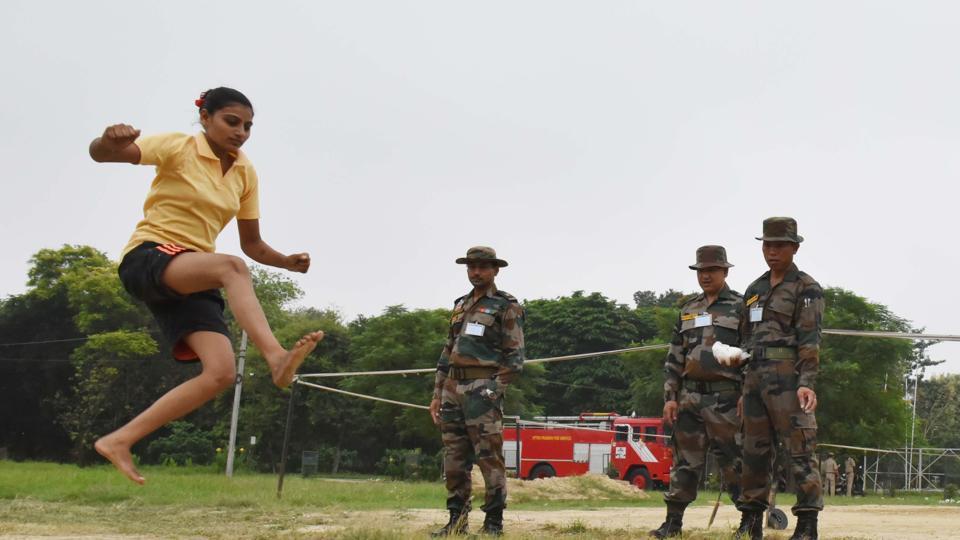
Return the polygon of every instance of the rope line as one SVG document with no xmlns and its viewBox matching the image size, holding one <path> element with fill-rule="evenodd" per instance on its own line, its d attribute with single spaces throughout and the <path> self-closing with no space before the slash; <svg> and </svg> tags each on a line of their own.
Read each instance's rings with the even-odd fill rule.
<svg viewBox="0 0 960 540">
<path fill-rule="evenodd" d="M 368 395 L 355 393 L 313 383 L 306 382 L 296 378 L 294 382 L 303 385 L 315 388 L 322 390 L 354 397 L 376 401 L 418 409 L 429 410 L 428 406 L 386 399 Z"/>
<path fill-rule="evenodd" d="M 818 443 L 817 446 L 824 446 L 833 448 L 837 448 L 860 451 L 867 452 L 881 453 L 892 454 L 897 454 L 898 452 L 891 450 L 871 448 L 852 446 L 841 445 L 825 443 Z"/>
<path fill-rule="evenodd" d="M 527 360 L 524 364 L 548 363 L 606 356 L 630 352 L 663 349 L 669 348 L 669 344 L 657 344 L 606 351 L 543 358 Z M 436 367 L 427 368 L 375 371 L 335 372 L 300 374 L 299 378 L 322 378 L 352 376 L 389 375 L 404 375 L 413 374 L 436 373 Z"/>
<path fill-rule="evenodd" d="M 326 386 L 308 382 L 299 379 L 299 377 L 294 380 L 294 383 L 326 391 L 345 395 L 353 397 L 392 404 L 400 406 L 425 410 L 429 410 L 428 406 L 376 397 L 371 395 L 355 393 Z M 549 422 L 543 422 L 528 420 L 518 419 L 516 420 L 523 425 L 529 425 L 541 427 L 553 427 L 591 431 L 609 433 L 617 433 L 617 430 L 609 430 L 584 426 L 579 426 Z M 644 437 L 653 437 L 670 439 L 670 436 L 663 435 L 643 434 Z"/>
<path fill-rule="evenodd" d="M 824 329 L 821 333 L 829 335 L 834 335 L 864 337 L 891 338 L 915 340 L 944 341 L 960 341 L 960 335 L 938 334 L 929 334 L 902 332 L 878 331 L 845 330 L 833 329 Z"/>
<path fill-rule="evenodd" d="M 0 344 L 0 347 L 32 345 L 44 344 L 69 342 L 84 341 L 90 339 L 90 336 L 85 337 L 71 338 L 51 340 L 33 341 L 22 342 L 8 343 L 4 343 Z"/>
<path fill-rule="evenodd" d="M 617 391 L 627 390 L 623 388 L 604 387 L 593 385 L 584 385 L 572 383 L 565 383 L 557 381 L 545 380 L 542 379 L 537 382 L 544 384 L 561 386 L 573 388 L 578 388 L 590 390 L 605 391 L 610 390 Z"/>
</svg>

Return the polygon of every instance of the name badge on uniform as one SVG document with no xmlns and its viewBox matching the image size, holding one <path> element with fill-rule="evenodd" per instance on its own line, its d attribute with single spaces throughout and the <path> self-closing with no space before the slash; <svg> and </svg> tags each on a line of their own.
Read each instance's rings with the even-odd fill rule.
<svg viewBox="0 0 960 540">
<path fill-rule="evenodd" d="M 761 322 L 763 313 L 763 307 L 758 305 L 759 306 L 754 307 L 750 309 L 750 319 L 749 319 L 751 323 L 756 322 Z"/>
<path fill-rule="evenodd" d="M 696 316 L 694 323 L 694 327 L 698 328 L 712 325 L 712 315 L 708 313 L 704 313 Z"/>
<path fill-rule="evenodd" d="M 465 334 L 473 336 L 483 336 L 485 331 L 484 325 L 472 322 L 468 322 L 466 325 Z"/>
</svg>

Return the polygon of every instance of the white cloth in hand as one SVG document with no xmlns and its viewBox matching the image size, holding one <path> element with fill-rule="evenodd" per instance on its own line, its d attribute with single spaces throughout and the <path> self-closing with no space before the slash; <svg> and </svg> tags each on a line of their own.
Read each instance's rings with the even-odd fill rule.
<svg viewBox="0 0 960 540">
<path fill-rule="evenodd" d="M 750 354 L 737 347 L 729 346 L 718 341 L 713 344 L 712 351 L 714 356 L 720 364 L 727 366 L 737 365 L 742 361 L 749 358 Z"/>
</svg>

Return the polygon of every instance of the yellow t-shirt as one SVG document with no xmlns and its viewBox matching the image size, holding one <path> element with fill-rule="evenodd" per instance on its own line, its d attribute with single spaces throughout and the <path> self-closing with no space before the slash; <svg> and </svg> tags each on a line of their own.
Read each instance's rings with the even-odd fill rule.
<svg viewBox="0 0 960 540">
<path fill-rule="evenodd" d="M 214 252 L 216 237 L 232 219 L 259 219 L 258 178 L 253 166 L 242 151 L 226 175 L 222 174 L 221 164 L 202 133 L 193 136 L 180 133 L 171 133 L 138 138 L 135 143 L 141 150 L 140 164 L 156 166 L 156 173 L 144 205 L 144 216 L 123 251 L 124 255 L 142 242 L 172 243 L 201 252 Z"/>
</svg>

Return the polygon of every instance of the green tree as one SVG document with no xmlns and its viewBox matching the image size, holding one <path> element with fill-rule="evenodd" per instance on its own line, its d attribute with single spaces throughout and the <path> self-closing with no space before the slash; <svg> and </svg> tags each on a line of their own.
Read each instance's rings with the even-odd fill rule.
<svg viewBox="0 0 960 540">
<path fill-rule="evenodd" d="M 903 400 L 903 378 L 914 359 L 914 351 L 911 343 L 904 340 L 829 335 L 824 337 L 821 350 L 820 372 L 817 383 L 819 440 L 839 444 L 878 447 L 887 447 L 901 445 L 908 420 L 908 410 Z M 838 288 L 828 288 L 824 290 L 826 305 L 823 327 L 878 331 L 910 331 L 909 324 L 880 304 L 871 302 L 849 291 Z"/>
<path fill-rule="evenodd" d="M 65 286 L 63 278 L 70 275 L 81 274 L 86 271 L 110 266 L 110 261 L 104 253 L 90 246 L 74 245 L 65 245 L 59 249 L 41 249 L 30 259 L 31 267 L 28 273 L 28 284 L 34 293 L 41 296 L 50 296 L 62 293 Z"/>
<path fill-rule="evenodd" d="M 624 363 L 630 383 L 630 395 L 629 410 L 640 416 L 658 416 L 662 415 L 663 399 L 663 366 L 666 355 L 666 348 L 624 354 Z M 636 311 L 641 318 L 647 321 L 647 326 L 654 329 L 654 335 L 642 344 L 647 345 L 669 345 L 679 314 L 680 299 L 688 297 L 671 289 L 659 296 L 663 301 L 644 307 L 638 307 Z"/>
<path fill-rule="evenodd" d="M 435 367 L 448 330 L 450 311 L 442 309 L 409 311 L 402 306 L 390 306 L 379 316 L 361 319 L 351 325 L 351 337 L 350 352 L 353 368 L 359 370 L 391 370 Z M 439 432 L 426 411 L 382 403 L 366 402 L 362 407 L 364 418 L 358 420 L 366 441 L 377 441 L 382 444 L 357 448 L 364 463 L 374 462 L 381 457 L 383 448 L 422 448 L 428 452 L 435 452 L 440 446 Z M 432 394 L 434 375 L 429 374 L 404 376 L 391 375 L 353 378 L 340 381 L 341 387 L 356 392 L 404 402 L 428 405 Z"/>
<path fill-rule="evenodd" d="M 919 438 L 932 447 L 947 448 L 960 448 L 960 374 L 949 374 L 921 380 L 918 390 L 917 407 L 917 416 L 920 421 Z"/>
<path fill-rule="evenodd" d="M 57 411 L 53 395 L 67 389 L 72 369 L 69 360 L 70 353 L 81 341 L 75 339 L 79 334 L 72 321 L 72 314 L 65 295 L 42 297 L 29 291 L 24 294 L 8 298 L 0 304 L 0 371 L 0 447 L 5 447 L 13 459 L 35 459 L 66 460 L 69 456 L 69 438 L 66 432 L 56 421 Z"/>
<path fill-rule="evenodd" d="M 578 290 L 570 296 L 549 300 L 534 300 L 526 302 L 526 341 L 528 358 L 550 357 L 602 351 L 624 348 L 653 337 L 655 333 L 651 318 L 642 316 L 637 312 L 598 293 L 585 294 Z M 621 357 L 606 356 L 600 358 L 560 362 L 547 365 L 546 371 L 540 381 L 541 404 L 546 415 L 571 415 L 586 411 L 621 411 L 630 402 L 629 381 Z"/>
<path fill-rule="evenodd" d="M 0 339 L 4 343 L 24 343 L 24 345 L 4 346 L 0 349 L 1 409 L 18 413 L 3 416 L 0 444 L 9 445 L 16 457 L 63 459 L 69 458 L 68 432 L 58 418 L 73 405 L 73 380 L 76 370 L 70 360 L 76 348 L 82 345 L 89 352 L 91 345 L 83 342 L 87 336 L 105 330 L 142 328 L 149 325 L 145 310 L 135 307 L 120 286 L 116 274 L 116 266 L 101 252 L 91 247 L 66 245 L 59 249 L 42 249 L 33 256 L 28 274 L 28 289 L 24 294 L 9 298 L 0 305 Z"/>
<path fill-rule="evenodd" d="M 667 349 L 658 350 L 632 352 L 624 355 L 624 365 L 630 383 L 629 390 L 628 412 L 647 417 L 653 416 L 658 417 L 662 415 L 663 401 L 663 386 L 664 380 L 663 367 Z M 657 339 L 645 344 L 662 344 L 661 340 Z"/>
<path fill-rule="evenodd" d="M 637 308 L 649 308 L 653 307 L 670 308 L 677 308 L 685 297 L 684 293 L 669 288 L 666 292 L 657 294 L 655 291 L 647 290 L 636 291 L 633 296 L 634 301 Z"/>
</svg>

